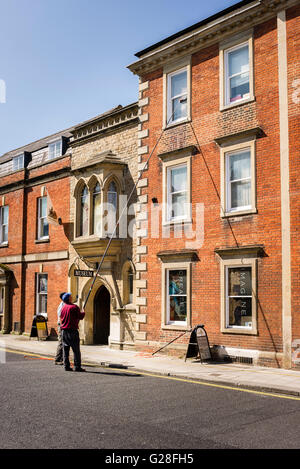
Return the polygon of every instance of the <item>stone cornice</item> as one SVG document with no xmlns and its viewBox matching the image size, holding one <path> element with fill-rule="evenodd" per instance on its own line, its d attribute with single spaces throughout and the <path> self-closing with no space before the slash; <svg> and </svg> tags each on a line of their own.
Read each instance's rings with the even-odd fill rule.
<svg viewBox="0 0 300 469">
<path fill-rule="evenodd" d="M 19 181 L 14 181 L 11 183 L 0 186 L 0 195 L 8 193 L 17 190 L 23 189 L 29 187 L 35 186 L 40 184 L 44 184 L 64 178 L 71 176 L 71 169 L 69 165 L 65 167 L 57 170 L 52 171 L 48 173 L 29 178 L 28 175 L 23 179 Z"/>
<path fill-rule="evenodd" d="M 162 251 L 157 253 L 157 257 L 163 262 L 169 262 L 173 261 L 181 262 L 185 261 L 190 262 L 197 261 L 199 260 L 197 252 L 197 250 L 191 249 L 184 249 L 180 250 L 172 250 Z"/>
<path fill-rule="evenodd" d="M 169 152 L 166 152 L 158 154 L 158 157 L 163 160 L 167 159 L 168 157 L 175 156 L 195 155 L 198 151 L 197 147 L 195 145 L 191 145 L 186 147 L 168 151 Z"/>
<path fill-rule="evenodd" d="M 111 131 L 117 130 L 120 126 L 129 125 L 135 122 L 137 123 L 139 119 L 138 116 L 138 103 L 133 103 L 135 104 L 124 107 L 118 109 L 110 114 L 101 117 L 101 116 L 78 126 L 72 132 L 73 136 L 71 139 L 70 146 L 75 146 L 81 144 L 82 141 L 86 142 L 85 141 L 106 132 Z"/>
<path fill-rule="evenodd" d="M 215 253 L 219 255 L 222 259 L 229 259 L 235 257 L 254 257 L 252 258 L 264 257 L 266 256 L 265 251 L 264 245 L 260 245 L 259 244 L 255 245 L 249 245 L 236 247 L 225 247 L 217 248 L 215 249 Z"/>
<path fill-rule="evenodd" d="M 100 167 L 105 165 L 114 166 L 114 165 L 118 166 L 122 168 L 127 166 L 127 163 L 126 163 L 119 158 L 109 150 L 110 151 L 103 152 L 97 155 L 95 155 L 91 158 L 83 163 L 79 166 L 72 168 L 71 172 L 83 171 L 94 166 L 98 166 Z"/>
<path fill-rule="evenodd" d="M 277 12 L 297 4 L 299 0 L 256 0 L 249 4 L 211 22 L 187 34 L 185 34 L 144 55 L 137 61 L 128 66 L 129 70 L 140 76 L 160 68 L 166 64 L 176 60 L 189 54 L 192 54 L 210 45 L 215 44 L 233 35 L 249 29 L 255 25 L 268 20 L 276 16 Z"/>
</svg>

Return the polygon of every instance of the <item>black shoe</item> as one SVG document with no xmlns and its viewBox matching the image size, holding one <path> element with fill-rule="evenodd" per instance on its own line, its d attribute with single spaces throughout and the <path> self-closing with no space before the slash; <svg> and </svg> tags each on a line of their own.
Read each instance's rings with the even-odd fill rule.
<svg viewBox="0 0 300 469">
<path fill-rule="evenodd" d="M 63 361 L 55 361 L 55 365 L 63 365 Z"/>
<path fill-rule="evenodd" d="M 80 367 L 81 368 L 75 368 L 75 372 L 85 372 L 86 370 Z"/>
<path fill-rule="evenodd" d="M 66 367 L 65 370 L 66 371 L 72 371 L 74 370 L 70 367 Z"/>
</svg>

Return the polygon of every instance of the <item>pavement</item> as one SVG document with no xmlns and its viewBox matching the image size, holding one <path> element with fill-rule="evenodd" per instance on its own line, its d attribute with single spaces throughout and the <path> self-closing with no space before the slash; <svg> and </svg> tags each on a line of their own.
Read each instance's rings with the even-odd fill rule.
<svg viewBox="0 0 300 469">
<path fill-rule="evenodd" d="M 127 372 L 141 372 L 163 376 L 199 381 L 219 386 L 228 386 L 232 388 L 241 388 L 258 392 L 272 393 L 295 396 L 300 396 L 300 371 L 261 367 L 231 363 L 201 362 L 200 360 L 192 359 L 185 360 L 158 353 L 154 355 L 137 351 L 119 350 L 112 349 L 107 346 L 87 345 L 81 345 L 82 364 L 86 366 L 99 366 L 127 370 Z M 3 350 L 13 350 L 28 354 L 34 354 L 53 359 L 56 353 L 57 341 L 47 340 L 40 340 L 20 335 L 0 334 L 0 363 L 3 362 Z"/>
</svg>

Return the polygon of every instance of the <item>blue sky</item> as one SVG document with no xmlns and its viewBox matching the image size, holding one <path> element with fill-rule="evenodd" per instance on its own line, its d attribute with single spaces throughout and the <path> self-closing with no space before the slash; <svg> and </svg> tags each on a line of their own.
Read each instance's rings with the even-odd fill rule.
<svg viewBox="0 0 300 469">
<path fill-rule="evenodd" d="M 137 100 L 138 92 L 138 79 L 125 67 L 135 60 L 134 53 L 229 6 L 233 5 L 238 0 L 213 0 L 209 2 L 201 0 L 153 0 L 149 2 L 138 0 L 0 0 L 0 80 L 4 80 L 6 85 L 6 103 L 0 103 L 0 155 L 11 150 L 95 116 L 119 104 L 126 105 Z"/>
</svg>

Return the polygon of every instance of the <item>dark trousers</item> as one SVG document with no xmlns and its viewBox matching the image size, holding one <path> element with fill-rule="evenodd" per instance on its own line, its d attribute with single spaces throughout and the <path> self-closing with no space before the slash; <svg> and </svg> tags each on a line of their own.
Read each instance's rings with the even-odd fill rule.
<svg viewBox="0 0 300 469">
<path fill-rule="evenodd" d="M 63 354 L 64 362 L 64 367 L 69 369 L 70 365 L 69 356 L 70 348 L 71 346 L 74 356 L 74 364 L 76 369 L 79 369 L 81 366 L 81 360 L 80 345 L 79 334 L 78 330 L 68 329 L 63 329 L 62 332 Z"/>
<path fill-rule="evenodd" d="M 63 360 L 63 353 L 62 336 L 62 330 L 60 329 L 60 325 L 58 325 L 58 342 L 57 349 L 56 353 L 55 362 L 62 362 Z"/>
</svg>

